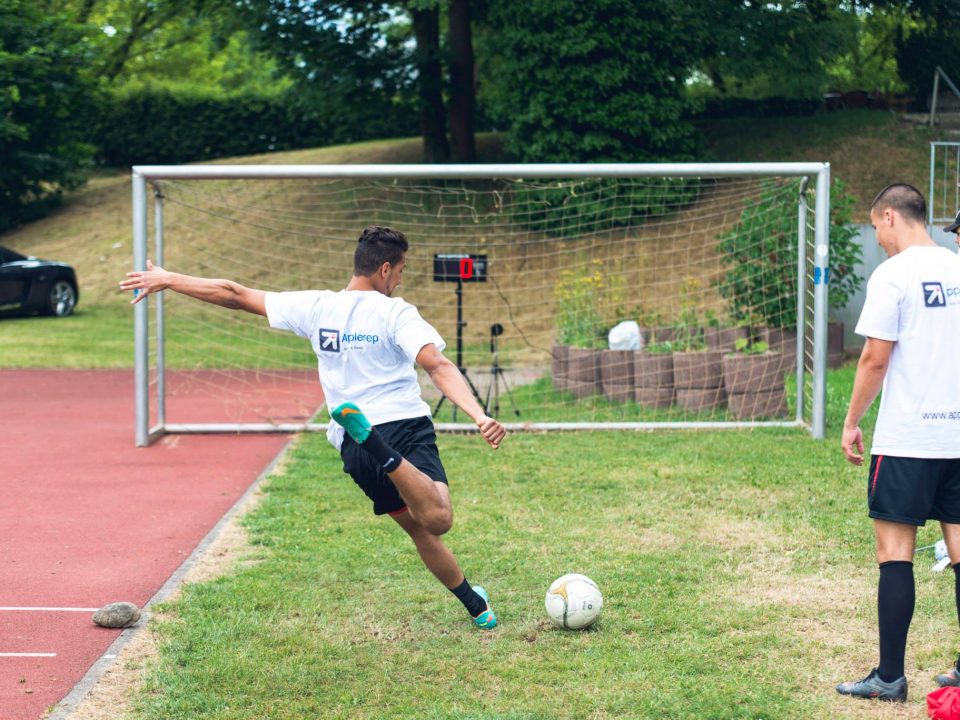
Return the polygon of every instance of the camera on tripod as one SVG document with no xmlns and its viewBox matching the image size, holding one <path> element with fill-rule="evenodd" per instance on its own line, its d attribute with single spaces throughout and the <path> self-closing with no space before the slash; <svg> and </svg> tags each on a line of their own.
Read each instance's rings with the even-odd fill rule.
<svg viewBox="0 0 960 720">
<path fill-rule="evenodd" d="M 491 377 L 483 407 L 489 412 L 492 408 L 494 416 L 499 416 L 500 383 L 502 382 L 507 396 L 510 401 L 514 414 L 519 418 L 520 412 L 515 403 L 509 386 L 504 375 L 504 372 L 499 363 L 499 338 L 504 332 L 503 326 L 499 323 L 493 323 L 490 327 L 490 350 L 492 358 L 492 363 L 490 371 Z"/>
</svg>

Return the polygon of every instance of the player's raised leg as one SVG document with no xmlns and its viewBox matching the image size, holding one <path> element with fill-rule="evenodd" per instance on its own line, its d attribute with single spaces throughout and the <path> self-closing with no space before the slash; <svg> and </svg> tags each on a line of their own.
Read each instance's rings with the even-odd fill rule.
<svg viewBox="0 0 960 720">
<path fill-rule="evenodd" d="M 446 488 L 443 493 L 437 488 L 442 483 L 436 483 L 414 465 L 403 458 L 401 454 L 387 444 L 361 411 L 355 404 L 347 402 L 340 405 L 331 412 L 333 419 L 344 428 L 351 438 L 379 464 L 391 479 L 414 519 L 426 529 L 436 535 L 442 535 L 452 527 L 452 508 Z"/>
<path fill-rule="evenodd" d="M 446 547 L 439 536 L 432 533 L 424 527 L 408 512 L 391 514 L 393 518 L 407 533 L 412 539 L 423 562 L 439 581 L 459 599 L 478 627 L 491 630 L 497 623 L 497 618 L 489 604 L 487 594 L 481 586 L 470 586 L 451 551 Z M 438 491 L 444 495 L 448 495 L 448 487 L 442 483 L 436 483 Z"/>
</svg>

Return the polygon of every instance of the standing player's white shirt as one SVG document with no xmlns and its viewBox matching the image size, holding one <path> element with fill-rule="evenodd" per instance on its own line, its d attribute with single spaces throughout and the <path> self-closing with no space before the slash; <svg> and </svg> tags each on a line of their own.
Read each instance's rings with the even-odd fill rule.
<svg viewBox="0 0 960 720">
<path fill-rule="evenodd" d="M 414 365 L 416 357 L 425 345 L 434 343 L 441 352 L 446 344 L 437 331 L 421 317 L 416 307 L 398 298 L 390 298 L 376 291 L 325 291 L 266 292 L 265 303 L 270 327 L 290 331 L 309 339 L 317 356 L 319 377 L 328 408 L 333 409 L 346 400 L 356 403 L 373 424 L 432 415 L 430 407 L 422 398 Z M 327 434 L 328 439 L 339 451 L 344 437 L 344 428 L 331 421 Z"/>
<path fill-rule="evenodd" d="M 887 259 L 874 271 L 868 283 L 866 298 L 856 332 L 862 336 L 895 342 L 884 381 L 881 402 L 871 450 L 872 454 L 920 458 L 960 458 L 960 379 L 956 362 L 960 355 L 960 256 L 940 247 L 914 246 Z"/>
</svg>

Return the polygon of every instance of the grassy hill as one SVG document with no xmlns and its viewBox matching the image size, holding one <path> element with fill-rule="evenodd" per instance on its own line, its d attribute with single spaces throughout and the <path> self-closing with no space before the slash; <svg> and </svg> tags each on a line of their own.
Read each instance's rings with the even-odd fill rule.
<svg viewBox="0 0 960 720">
<path fill-rule="evenodd" d="M 81 284 L 81 296 L 76 317 L 68 321 L 44 319 L 7 320 L 0 323 L 0 366 L 129 366 L 132 362 L 130 312 L 116 284 L 132 264 L 129 172 L 100 171 L 85 187 L 68 197 L 62 207 L 49 217 L 0 236 L 0 243 L 27 254 L 69 262 L 76 267 Z M 869 203 L 876 191 L 891 181 L 904 181 L 926 188 L 930 133 L 924 128 L 903 124 L 893 114 L 863 111 L 826 114 L 801 118 L 740 118 L 700 123 L 707 141 L 703 161 L 829 161 L 835 178 L 842 180 L 858 199 L 856 220 L 865 221 Z M 232 159 L 220 161 L 257 164 L 411 163 L 420 160 L 420 139 L 402 139 Z M 512 282 L 520 304 L 526 299 L 530 313 L 539 311 L 542 301 L 530 301 L 536 294 L 549 296 L 549 287 L 522 287 Z M 502 161 L 502 152 L 496 136 L 481 136 L 478 150 L 483 161 Z M 487 327 L 491 307 L 479 307 L 469 319 L 472 331 Z M 679 217 L 692 225 L 698 209 L 692 206 Z M 630 280 L 640 287 L 649 286 L 649 278 L 639 272 Z M 204 241 L 215 247 L 219 237 L 211 231 Z M 680 274 L 670 281 L 682 284 L 686 278 Z M 521 269 L 525 258 L 519 256 L 514 260 Z M 703 199 L 717 205 L 717 197 Z M 480 336 L 470 341 L 482 344 Z M 504 314 L 497 308 L 497 320 Z"/>
<path fill-rule="evenodd" d="M 892 113 L 863 110 L 820 114 L 812 117 L 734 118 L 704 122 L 699 125 L 707 140 L 708 160 L 769 162 L 778 161 L 825 161 L 830 163 L 833 177 L 842 181 L 857 198 L 855 222 L 867 222 L 870 203 L 880 189 L 893 182 L 907 182 L 926 192 L 929 181 L 929 142 L 937 138 L 928 127 L 905 122 Z"/>
</svg>

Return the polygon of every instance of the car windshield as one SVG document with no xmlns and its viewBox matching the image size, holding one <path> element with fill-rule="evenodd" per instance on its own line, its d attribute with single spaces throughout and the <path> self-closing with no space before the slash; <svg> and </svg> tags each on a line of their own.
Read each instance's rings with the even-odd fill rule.
<svg viewBox="0 0 960 720">
<path fill-rule="evenodd" d="M 0 247 L 0 264 L 5 263 L 21 261 L 26 260 L 26 257 L 4 247 Z"/>
</svg>

